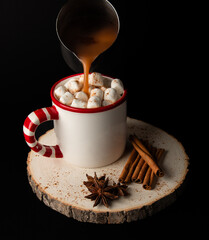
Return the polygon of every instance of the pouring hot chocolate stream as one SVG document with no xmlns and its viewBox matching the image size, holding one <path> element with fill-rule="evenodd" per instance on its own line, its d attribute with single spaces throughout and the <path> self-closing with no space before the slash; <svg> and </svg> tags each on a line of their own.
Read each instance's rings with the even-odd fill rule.
<svg viewBox="0 0 209 240">
<path fill-rule="evenodd" d="M 105 0 L 78 0 L 70 0 L 63 8 L 60 13 L 59 19 L 57 23 L 57 29 L 59 37 L 64 46 L 75 54 L 79 59 L 82 63 L 84 72 L 84 84 L 83 91 L 89 95 L 88 77 L 91 65 L 96 58 L 113 44 L 117 37 L 119 29 L 119 21 L 118 16 L 115 10 L 109 2 Z"/>
</svg>

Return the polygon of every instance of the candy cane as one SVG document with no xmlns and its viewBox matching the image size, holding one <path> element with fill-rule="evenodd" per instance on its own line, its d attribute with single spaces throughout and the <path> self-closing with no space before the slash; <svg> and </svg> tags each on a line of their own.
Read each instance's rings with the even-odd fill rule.
<svg viewBox="0 0 209 240">
<path fill-rule="evenodd" d="M 25 120 L 23 127 L 23 131 L 26 142 L 31 149 L 41 155 L 47 157 L 60 158 L 64 157 L 58 145 L 53 146 L 49 146 L 41 144 L 36 140 L 35 135 L 36 128 L 42 123 L 46 121 L 53 120 L 57 120 L 59 119 L 59 115 L 55 107 L 53 105 L 52 107 L 48 107 L 39 109 L 29 114 L 28 116 Z"/>
</svg>

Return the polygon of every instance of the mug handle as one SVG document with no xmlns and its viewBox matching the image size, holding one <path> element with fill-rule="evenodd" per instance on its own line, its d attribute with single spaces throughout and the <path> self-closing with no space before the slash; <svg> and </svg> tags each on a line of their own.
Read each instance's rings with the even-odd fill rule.
<svg viewBox="0 0 209 240">
<path fill-rule="evenodd" d="M 59 118 L 59 114 L 54 105 L 50 107 L 42 108 L 35 111 L 29 114 L 24 123 L 23 128 L 24 137 L 26 142 L 31 149 L 41 155 L 47 157 L 58 158 L 62 158 L 63 156 L 59 146 L 57 145 L 53 146 L 49 146 L 41 144 L 36 140 L 35 135 L 36 128 L 42 123 L 46 121 L 53 120 L 58 120 Z"/>
</svg>

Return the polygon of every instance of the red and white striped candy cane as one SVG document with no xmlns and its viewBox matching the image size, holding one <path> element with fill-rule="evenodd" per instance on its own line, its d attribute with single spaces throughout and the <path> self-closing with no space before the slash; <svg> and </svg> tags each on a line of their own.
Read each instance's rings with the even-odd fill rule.
<svg viewBox="0 0 209 240">
<path fill-rule="evenodd" d="M 40 109 L 37 110 L 29 114 L 24 123 L 23 128 L 24 135 L 26 142 L 31 149 L 41 155 L 45 156 L 46 157 L 60 158 L 64 157 L 58 145 L 53 146 L 49 146 L 41 144 L 36 140 L 35 135 L 35 131 L 38 126 L 42 123 L 49 120 L 57 120 L 59 119 L 59 115 L 55 107 L 53 105 L 52 107 L 48 107 Z"/>
</svg>

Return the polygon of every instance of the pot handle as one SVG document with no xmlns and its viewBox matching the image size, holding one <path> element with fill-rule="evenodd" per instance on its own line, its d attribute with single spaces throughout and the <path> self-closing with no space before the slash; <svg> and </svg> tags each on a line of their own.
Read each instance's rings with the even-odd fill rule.
<svg viewBox="0 0 209 240">
<path fill-rule="evenodd" d="M 29 114 L 27 118 L 25 119 L 23 127 L 23 131 L 25 140 L 29 147 L 34 151 L 43 156 L 47 157 L 58 158 L 62 158 L 63 156 L 59 146 L 57 145 L 53 146 L 49 146 L 41 144 L 36 140 L 35 135 L 36 128 L 42 123 L 46 121 L 53 120 L 57 120 L 59 119 L 59 115 L 57 110 L 56 110 L 55 106 L 51 106 L 51 107 L 42 108 L 35 111 Z"/>
</svg>

